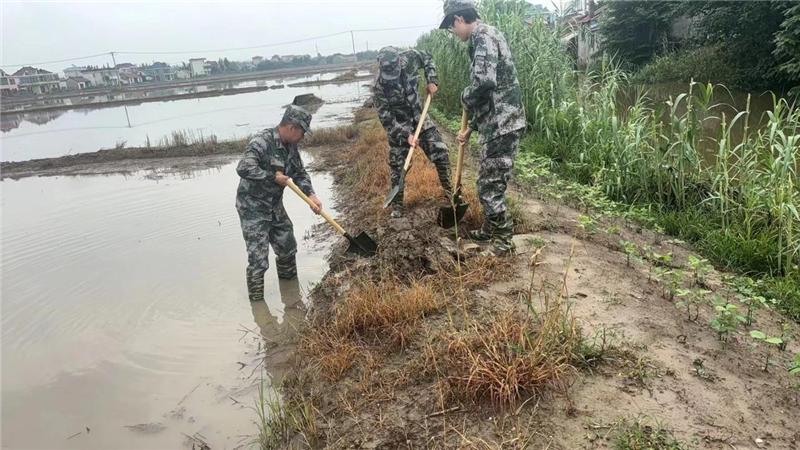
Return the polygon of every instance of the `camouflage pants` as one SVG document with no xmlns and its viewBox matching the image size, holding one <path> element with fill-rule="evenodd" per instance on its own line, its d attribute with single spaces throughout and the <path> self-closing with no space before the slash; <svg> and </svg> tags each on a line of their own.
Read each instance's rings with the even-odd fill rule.
<svg viewBox="0 0 800 450">
<path fill-rule="evenodd" d="M 430 161 L 435 165 L 438 177 L 447 196 L 451 192 L 451 188 L 449 176 L 449 155 L 447 146 L 444 143 L 440 134 L 436 128 L 431 128 L 421 133 L 419 140 L 419 144 Z M 409 151 L 409 146 L 407 142 L 398 142 L 390 140 L 389 164 L 390 168 L 392 186 L 396 186 L 399 181 L 404 163 Z M 401 190 L 392 203 L 402 205 L 404 192 Z"/>
<path fill-rule="evenodd" d="M 297 250 L 297 246 L 293 231 L 293 224 L 284 212 L 268 217 L 264 214 L 244 209 L 238 209 L 243 235 L 246 245 L 248 257 L 247 277 L 248 287 L 251 292 L 260 289 L 263 294 L 264 275 L 269 267 L 268 257 L 270 244 L 275 252 L 276 258 L 276 267 L 279 278 L 288 279 L 296 277 L 297 272 L 295 255 Z"/>
<path fill-rule="evenodd" d="M 496 236 L 505 239 L 511 239 L 513 227 L 513 221 L 507 213 L 506 191 L 508 184 L 511 179 L 514 161 L 519 149 L 521 132 L 514 132 L 502 136 L 485 143 L 481 150 L 479 171 L 477 185 L 479 199 L 484 211 L 485 221 L 484 226 Z"/>
</svg>

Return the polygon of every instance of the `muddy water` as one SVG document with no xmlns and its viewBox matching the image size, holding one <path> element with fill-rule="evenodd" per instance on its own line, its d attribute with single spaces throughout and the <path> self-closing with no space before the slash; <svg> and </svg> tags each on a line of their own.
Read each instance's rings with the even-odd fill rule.
<svg viewBox="0 0 800 450">
<path fill-rule="evenodd" d="M 185 435 L 197 436 L 215 448 L 232 448 L 251 441 L 255 431 L 253 406 L 260 377 L 281 376 L 292 354 L 291 338 L 305 314 L 303 294 L 328 268 L 323 259 L 327 246 L 304 238 L 320 220 L 288 191 L 285 200 L 299 244 L 299 282 L 279 284 L 273 268 L 267 274 L 266 303 L 250 305 L 244 281 L 246 255 L 233 199 L 238 180 L 234 161 L 219 168 L 185 175 L 153 175 L 35 178 L 2 182 L 2 448 L 191 448 Z M 326 205 L 331 205 L 331 178 L 313 172 L 314 185 Z"/>
<path fill-rule="evenodd" d="M 284 107 L 298 94 L 312 93 L 325 100 L 327 104 L 315 116 L 312 125 L 316 127 L 330 126 L 350 111 L 355 100 L 362 99 L 368 94 L 365 79 L 345 84 L 297 87 L 213 97 L 194 98 L 102 108 L 36 112 L 21 114 L 4 114 L 2 118 L 2 135 L 0 139 L 0 158 L 4 161 L 15 161 L 60 156 L 120 146 L 133 147 L 158 144 L 174 131 L 182 131 L 192 139 L 214 135 L 221 139 L 243 138 L 262 129 L 279 119 Z M 312 76 L 265 81 L 269 85 L 325 80 L 335 78 L 340 73 L 325 73 Z M 248 87 L 260 81 L 225 84 L 231 87 Z M 203 87 L 192 87 L 200 92 Z"/>
</svg>

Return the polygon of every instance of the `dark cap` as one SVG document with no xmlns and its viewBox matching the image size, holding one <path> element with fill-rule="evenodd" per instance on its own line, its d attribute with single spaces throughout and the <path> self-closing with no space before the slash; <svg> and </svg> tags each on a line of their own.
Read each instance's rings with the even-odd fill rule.
<svg viewBox="0 0 800 450">
<path fill-rule="evenodd" d="M 444 17 L 440 25 L 439 29 L 446 29 L 451 27 L 456 13 L 471 9 L 478 11 L 475 2 L 471 0 L 445 0 L 443 6 Z"/>
<path fill-rule="evenodd" d="M 381 49 L 378 54 L 378 62 L 379 64 L 381 77 L 386 80 L 393 80 L 400 77 L 401 69 L 401 58 L 399 49 L 391 46 L 388 46 Z"/>
<path fill-rule="evenodd" d="M 302 128 L 306 134 L 310 134 L 311 132 L 310 126 L 312 115 L 302 107 L 292 104 L 287 107 L 283 117 L 283 121 L 294 124 Z"/>
</svg>

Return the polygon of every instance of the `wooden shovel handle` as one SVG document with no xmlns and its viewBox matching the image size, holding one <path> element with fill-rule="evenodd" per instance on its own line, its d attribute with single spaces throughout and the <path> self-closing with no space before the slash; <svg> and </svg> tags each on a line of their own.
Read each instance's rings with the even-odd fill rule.
<svg viewBox="0 0 800 450">
<path fill-rule="evenodd" d="M 426 98 L 422 112 L 414 134 L 414 140 L 416 141 L 419 137 L 429 109 L 432 99 L 431 95 L 429 93 Z M 409 151 L 404 164 L 403 171 L 407 171 L 411 163 L 415 146 L 412 146 Z"/>
<path fill-rule="evenodd" d="M 459 148 L 457 158 L 456 173 L 454 182 L 454 186 L 455 192 L 459 192 L 461 185 L 461 179 L 463 167 L 464 157 L 464 151 L 467 143 L 463 144 L 459 143 Z M 462 110 L 461 127 L 461 132 L 466 132 L 468 125 L 468 115 L 466 110 Z"/>
<path fill-rule="evenodd" d="M 292 181 L 294 180 L 289 179 L 287 186 L 292 190 L 311 207 L 316 207 L 316 204 Z M 320 215 L 340 233 L 340 234 L 345 235 L 347 234 L 345 230 L 333 219 L 327 211 L 321 209 Z"/>
</svg>

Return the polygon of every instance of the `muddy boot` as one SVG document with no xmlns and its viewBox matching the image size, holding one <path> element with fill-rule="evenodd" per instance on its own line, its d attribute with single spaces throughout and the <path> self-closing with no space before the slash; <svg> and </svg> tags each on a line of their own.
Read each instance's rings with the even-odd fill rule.
<svg viewBox="0 0 800 450">
<path fill-rule="evenodd" d="M 296 278 L 297 274 L 296 257 L 294 254 L 286 256 L 276 257 L 276 267 L 278 276 L 280 279 L 289 280 Z"/>
<path fill-rule="evenodd" d="M 493 233 L 493 223 L 489 218 L 485 218 L 484 222 L 480 229 L 476 230 L 472 230 L 468 232 L 468 238 L 475 242 L 487 242 L 491 241 Z"/>
<path fill-rule="evenodd" d="M 390 204 L 389 207 L 391 211 L 390 216 L 393 220 L 394 219 L 402 218 L 404 214 L 403 197 L 403 192 L 400 192 Z"/>
<path fill-rule="evenodd" d="M 258 274 L 247 274 L 247 284 L 249 300 L 252 302 L 264 301 L 264 273 Z"/>
<path fill-rule="evenodd" d="M 486 256 L 510 256 L 514 254 L 515 249 L 515 245 L 513 241 L 513 220 L 506 214 L 502 214 L 493 217 L 489 220 L 493 227 L 491 239 L 492 244 L 491 247 L 482 253 Z"/>
</svg>

